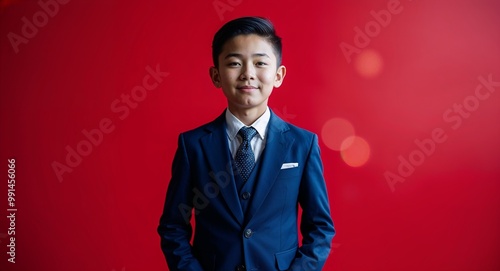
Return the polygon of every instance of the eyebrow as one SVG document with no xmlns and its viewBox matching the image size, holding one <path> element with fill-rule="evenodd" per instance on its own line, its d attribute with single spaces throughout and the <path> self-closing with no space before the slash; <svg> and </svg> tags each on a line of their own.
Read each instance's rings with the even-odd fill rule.
<svg viewBox="0 0 500 271">
<path fill-rule="evenodd" d="M 231 57 L 235 57 L 240 58 L 244 55 L 236 53 L 235 53 L 228 53 L 230 54 L 226 55 L 224 59 L 230 58 Z M 270 58 L 269 55 L 268 55 L 264 53 L 256 53 L 251 55 L 253 56 L 251 57 L 265 57 Z"/>
</svg>

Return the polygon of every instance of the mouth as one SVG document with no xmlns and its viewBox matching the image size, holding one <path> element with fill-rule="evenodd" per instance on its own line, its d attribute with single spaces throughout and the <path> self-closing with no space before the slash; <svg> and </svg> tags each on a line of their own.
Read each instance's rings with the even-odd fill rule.
<svg viewBox="0 0 500 271">
<path fill-rule="evenodd" d="M 250 92 L 259 88 L 254 86 L 248 85 L 244 85 L 242 86 L 237 86 L 237 89 L 244 92 Z"/>
</svg>

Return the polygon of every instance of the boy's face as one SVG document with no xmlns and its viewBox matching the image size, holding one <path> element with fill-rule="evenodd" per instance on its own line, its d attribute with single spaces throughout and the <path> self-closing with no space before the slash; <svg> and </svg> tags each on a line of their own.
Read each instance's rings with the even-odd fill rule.
<svg viewBox="0 0 500 271">
<path fill-rule="evenodd" d="M 254 34 L 248 35 L 239 35 L 227 41 L 224 45 L 222 52 L 218 57 L 219 63 L 219 67 L 210 67 L 210 73 L 212 81 L 217 88 L 221 88 L 228 101 L 228 106 L 232 113 L 245 111 L 249 109 L 256 109 L 263 114 L 267 106 L 268 99 L 271 94 L 274 87 L 278 87 L 282 84 L 286 71 L 284 66 L 277 67 L 277 59 L 271 44 L 264 38 Z"/>
</svg>

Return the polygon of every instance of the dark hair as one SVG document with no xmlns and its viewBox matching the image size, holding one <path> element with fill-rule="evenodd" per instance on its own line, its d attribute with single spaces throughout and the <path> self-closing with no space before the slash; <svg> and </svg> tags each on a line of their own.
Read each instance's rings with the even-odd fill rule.
<svg viewBox="0 0 500 271">
<path fill-rule="evenodd" d="M 215 67 L 219 67 L 218 58 L 222 51 L 224 44 L 229 40 L 239 35 L 247 35 L 254 34 L 266 38 L 267 40 L 272 46 L 277 59 L 277 65 L 280 67 L 282 59 L 282 45 L 281 38 L 277 36 L 273 25 L 270 20 L 260 17 L 242 17 L 230 21 L 223 25 L 215 34 L 212 44 L 212 56 Z"/>
</svg>

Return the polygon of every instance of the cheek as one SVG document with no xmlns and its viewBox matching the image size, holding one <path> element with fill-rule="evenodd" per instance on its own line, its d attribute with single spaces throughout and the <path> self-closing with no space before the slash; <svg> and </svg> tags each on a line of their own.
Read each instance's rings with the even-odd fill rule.
<svg viewBox="0 0 500 271">
<path fill-rule="evenodd" d="M 221 73 L 221 81 L 226 83 L 230 83 L 237 79 L 238 75 L 234 72 L 223 72 L 225 73 Z"/>
<path fill-rule="evenodd" d="M 267 72 L 262 74 L 261 74 L 260 78 L 261 82 L 271 84 L 273 84 L 275 79 L 275 73 L 273 72 Z"/>
</svg>

